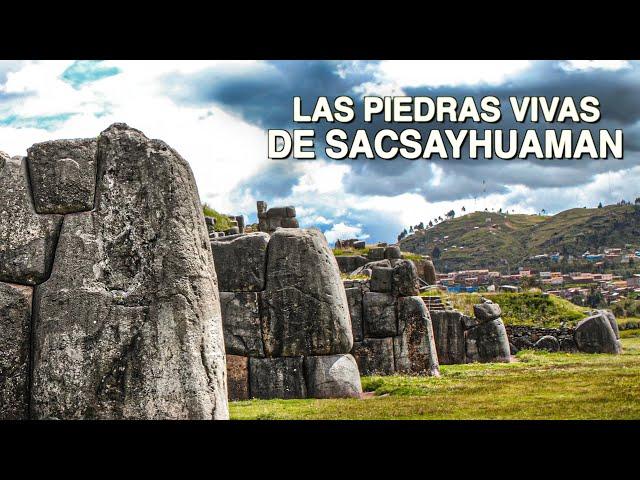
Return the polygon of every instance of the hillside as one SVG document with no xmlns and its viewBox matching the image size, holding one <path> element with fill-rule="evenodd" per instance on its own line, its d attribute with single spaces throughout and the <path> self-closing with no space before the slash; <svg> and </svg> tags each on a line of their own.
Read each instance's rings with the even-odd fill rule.
<svg viewBox="0 0 640 480">
<path fill-rule="evenodd" d="M 547 216 L 485 212 L 474 212 L 455 219 L 445 221 L 427 230 L 417 232 L 400 241 L 402 251 L 431 255 L 436 245 L 440 251 L 440 258 L 433 258 L 437 269 L 444 272 L 468 269 L 487 268 L 505 272 L 509 269 L 513 271 L 519 266 L 536 266 L 528 258 L 535 255 L 558 253 L 580 257 L 587 249 L 593 252 L 602 247 L 624 247 L 628 244 L 636 246 L 640 245 L 640 207 L 632 205 L 612 205 L 601 208 L 588 209 L 580 208 L 567 210 L 552 216 Z"/>
</svg>

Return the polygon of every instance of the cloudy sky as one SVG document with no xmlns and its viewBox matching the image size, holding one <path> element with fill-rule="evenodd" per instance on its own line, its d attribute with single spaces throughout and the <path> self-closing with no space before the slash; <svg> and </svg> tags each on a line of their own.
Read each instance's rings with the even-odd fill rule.
<svg viewBox="0 0 640 480">
<path fill-rule="evenodd" d="M 360 237 L 378 241 L 393 241 L 402 228 L 443 215 L 452 208 L 457 212 L 501 208 L 524 213 L 557 212 L 565 209 L 635 199 L 640 193 L 640 63 L 619 61 L 263 61 L 0 61 L 0 149 L 11 155 L 24 155 L 31 144 L 50 139 L 95 136 L 113 122 L 124 122 L 172 145 L 192 164 L 202 199 L 221 212 L 247 215 L 249 221 L 255 221 L 255 200 L 265 200 L 272 206 L 287 204 L 296 205 L 301 226 L 318 226 L 332 243 L 338 238 Z M 476 96 L 494 95 L 502 99 L 514 95 L 574 96 L 594 95 L 600 99 L 602 120 L 591 128 L 624 129 L 625 153 L 624 160 L 414 160 L 267 160 L 267 129 L 292 128 L 292 97 L 301 96 L 304 105 L 311 105 L 318 96 L 349 95 L 357 100 L 367 94 L 381 95 Z M 529 124 L 517 125 L 506 119 L 487 128 L 531 128 Z M 358 125 L 358 120 L 348 128 L 380 129 L 381 125 Z"/>
</svg>

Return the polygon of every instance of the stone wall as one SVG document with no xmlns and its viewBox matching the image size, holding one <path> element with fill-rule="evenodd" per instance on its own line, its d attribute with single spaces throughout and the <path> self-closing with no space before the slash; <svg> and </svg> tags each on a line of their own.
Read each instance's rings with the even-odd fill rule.
<svg viewBox="0 0 640 480">
<path fill-rule="evenodd" d="M 322 233 L 315 229 L 280 228 L 271 235 L 260 232 L 225 237 L 211 241 L 219 283 L 228 372 L 229 398 L 233 400 L 252 398 L 303 398 L 358 397 L 362 391 L 357 365 L 350 353 L 353 342 L 347 302 L 336 262 Z"/>
<path fill-rule="evenodd" d="M 296 212 L 295 207 L 291 206 L 281 207 L 276 207 L 267 209 L 267 203 L 263 201 L 257 201 L 257 214 L 259 227 L 259 231 L 268 233 L 270 234 L 276 231 L 277 228 L 299 228 L 298 220 L 296 218 Z"/>
<path fill-rule="evenodd" d="M 195 182 L 187 162 L 163 142 L 146 138 L 142 133 L 123 124 L 113 124 L 96 139 L 60 140 L 37 144 L 28 149 L 27 158 L 0 156 L 0 418 L 113 419 L 228 419 L 222 330 L 215 271 Z"/>
<path fill-rule="evenodd" d="M 391 261 L 387 259 L 372 268 L 371 280 L 345 280 L 344 283 L 348 301 L 354 340 L 352 352 L 363 375 L 405 373 L 432 375 L 439 375 L 439 366 L 429 312 L 418 293 L 418 277 L 413 263 L 407 260 L 395 259 Z"/>
<path fill-rule="evenodd" d="M 522 349 L 541 348 L 544 346 L 548 349 L 570 352 L 574 352 L 578 351 L 573 336 L 576 329 L 570 328 L 545 328 L 529 326 L 515 325 L 506 325 L 506 329 L 513 354 Z M 538 344 L 541 339 L 549 336 L 557 339 L 557 350 L 552 344 L 545 342 Z"/>
</svg>

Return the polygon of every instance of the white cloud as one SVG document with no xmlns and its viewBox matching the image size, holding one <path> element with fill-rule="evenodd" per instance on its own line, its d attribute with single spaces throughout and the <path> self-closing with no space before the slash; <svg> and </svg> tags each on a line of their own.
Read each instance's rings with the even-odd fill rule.
<svg viewBox="0 0 640 480">
<path fill-rule="evenodd" d="M 344 239 L 357 238 L 363 240 L 369 237 L 369 236 L 363 233 L 363 229 L 361 225 L 349 225 L 343 222 L 339 222 L 341 223 L 334 224 L 332 228 L 323 232 L 328 242 L 331 244 L 335 243 L 336 240 L 340 239 Z"/>
<path fill-rule="evenodd" d="M 381 62 L 380 69 L 381 80 L 386 80 L 398 85 L 406 87 L 429 86 L 435 87 L 439 86 L 472 85 L 484 83 L 494 85 L 505 82 L 509 77 L 520 74 L 532 64 L 528 61 L 500 60 L 423 60 L 419 61 L 405 60 L 391 60 Z"/>
<path fill-rule="evenodd" d="M 630 68 L 631 66 L 629 62 L 625 60 L 572 60 L 570 61 L 562 62 L 562 68 L 569 71 L 576 70 L 592 70 L 594 69 L 609 70 L 613 71 L 623 69 Z"/>
</svg>

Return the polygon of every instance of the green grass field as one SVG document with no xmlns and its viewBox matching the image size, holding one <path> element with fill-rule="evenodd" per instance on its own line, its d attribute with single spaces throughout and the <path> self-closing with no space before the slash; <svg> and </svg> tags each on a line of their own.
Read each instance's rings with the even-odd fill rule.
<svg viewBox="0 0 640 480">
<path fill-rule="evenodd" d="M 411 376 L 363 377 L 363 390 L 375 393 L 368 399 L 297 400 L 255 400 L 230 403 L 231 419 L 475 419 L 640 419 L 640 338 L 636 332 L 627 332 L 623 341 L 624 353 L 620 355 L 598 355 L 521 351 L 517 356 L 517 361 L 509 364 L 473 364 L 441 366 L 441 378 Z"/>
</svg>

